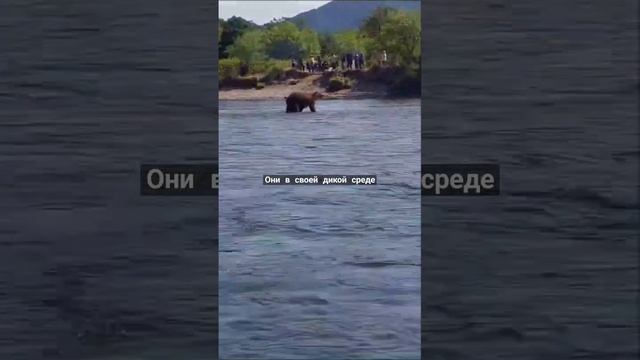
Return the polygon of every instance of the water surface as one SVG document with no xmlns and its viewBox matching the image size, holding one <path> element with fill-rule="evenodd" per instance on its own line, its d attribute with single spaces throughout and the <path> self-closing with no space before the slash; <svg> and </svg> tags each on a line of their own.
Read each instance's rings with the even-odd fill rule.
<svg viewBox="0 0 640 360">
<path fill-rule="evenodd" d="M 259 359 L 418 359 L 420 342 L 420 260 L 419 125 L 420 101 L 338 100 L 318 102 L 316 113 L 285 114 L 284 101 L 220 102 L 220 179 L 220 353 L 222 359 L 254 358 Z M 261 174 L 377 174 L 379 185 L 373 186 L 263 186 Z"/>
</svg>

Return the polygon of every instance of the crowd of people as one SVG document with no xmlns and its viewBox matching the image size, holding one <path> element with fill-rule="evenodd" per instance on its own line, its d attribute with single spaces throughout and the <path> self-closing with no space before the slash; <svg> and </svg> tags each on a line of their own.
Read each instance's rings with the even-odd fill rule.
<svg viewBox="0 0 640 360">
<path fill-rule="evenodd" d="M 364 55 L 358 52 L 356 53 L 350 53 L 343 55 L 341 61 L 342 65 L 342 69 L 349 69 L 349 70 L 353 69 L 360 70 L 364 69 L 365 64 Z"/>
<path fill-rule="evenodd" d="M 300 71 L 307 72 L 317 72 L 334 71 L 339 69 L 344 70 L 365 70 L 365 57 L 363 53 L 358 52 L 344 54 L 339 58 L 335 54 L 329 57 L 323 58 L 314 55 L 304 62 L 301 58 L 291 58 L 291 67 Z M 381 56 L 381 63 L 386 62 L 386 50 Z"/>
<path fill-rule="evenodd" d="M 322 72 L 335 70 L 338 66 L 337 58 L 335 55 L 327 59 L 322 59 L 316 56 L 315 57 L 311 57 L 306 61 L 299 59 L 291 58 L 291 64 L 292 68 L 298 69 L 299 71 L 308 72 Z"/>
</svg>

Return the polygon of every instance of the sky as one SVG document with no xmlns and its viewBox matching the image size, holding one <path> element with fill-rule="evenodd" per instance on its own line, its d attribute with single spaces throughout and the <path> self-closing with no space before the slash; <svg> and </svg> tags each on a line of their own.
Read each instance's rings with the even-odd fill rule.
<svg viewBox="0 0 640 360">
<path fill-rule="evenodd" d="M 266 23 L 275 18 L 290 17 L 321 6 L 331 1 L 248 1 L 241 1 L 221 0 L 219 3 L 219 17 L 225 19 L 234 16 L 239 16 L 245 19 L 250 20 L 259 25 Z"/>
</svg>

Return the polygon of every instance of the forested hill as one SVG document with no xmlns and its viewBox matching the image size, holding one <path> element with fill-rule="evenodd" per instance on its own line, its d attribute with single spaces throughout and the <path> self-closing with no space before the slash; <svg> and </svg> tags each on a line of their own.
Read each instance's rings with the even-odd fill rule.
<svg viewBox="0 0 640 360">
<path fill-rule="evenodd" d="M 301 24 L 314 30 L 321 33 L 331 33 L 359 28 L 363 20 L 370 16 L 376 8 L 382 7 L 386 7 L 405 10 L 420 10 L 420 1 L 347 1 L 335 0 L 316 9 L 301 13 L 293 17 L 289 20 L 295 23 Z"/>
</svg>

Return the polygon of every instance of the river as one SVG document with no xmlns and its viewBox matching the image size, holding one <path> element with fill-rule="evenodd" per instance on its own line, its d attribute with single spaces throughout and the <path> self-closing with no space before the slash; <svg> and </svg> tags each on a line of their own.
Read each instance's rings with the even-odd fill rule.
<svg viewBox="0 0 640 360">
<path fill-rule="evenodd" d="M 243 102 L 220 102 L 220 186 L 220 355 L 222 359 L 260 358 L 266 354 L 271 358 L 356 359 L 390 358 L 397 359 L 418 359 L 420 343 L 420 193 L 419 189 L 420 141 L 420 100 L 391 101 L 373 100 L 319 101 L 316 113 L 285 114 L 283 101 Z M 351 174 L 378 175 L 378 184 L 374 186 L 263 186 L 262 174 Z"/>
</svg>

